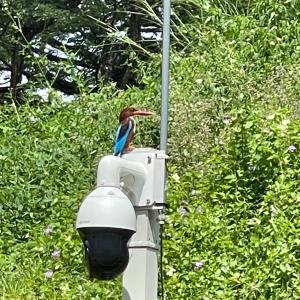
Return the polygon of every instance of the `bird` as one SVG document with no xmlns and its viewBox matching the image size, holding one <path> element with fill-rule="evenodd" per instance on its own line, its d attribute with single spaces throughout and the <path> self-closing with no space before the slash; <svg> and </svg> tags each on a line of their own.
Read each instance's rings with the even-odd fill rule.
<svg viewBox="0 0 300 300">
<path fill-rule="evenodd" d="M 126 107 L 120 112 L 119 119 L 119 125 L 116 134 L 114 146 L 114 156 L 121 156 L 125 153 L 131 152 L 134 148 L 130 144 L 134 137 L 136 129 L 136 124 L 133 116 L 149 116 L 154 114 L 153 112 L 142 110 L 132 107 Z"/>
</svg>

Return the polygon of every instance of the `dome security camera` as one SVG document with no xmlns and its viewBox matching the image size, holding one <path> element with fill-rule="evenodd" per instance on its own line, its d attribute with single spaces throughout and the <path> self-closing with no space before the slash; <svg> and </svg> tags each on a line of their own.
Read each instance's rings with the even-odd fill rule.
<svg viewBox="0 0 300 300">
<path fill-rule="evenodd" d="M 139 148 L 121 157 L 110 155 L 102 157 L 98 165 L 96 187 L 84 200 L 79 210 L 76 223 L 76 227 L 83 242 L 86 263 L 91 278 L 110 280 L 123 273 L 123 287 L 122 300 L 128 300 L 157 299 L 158 275 L 158 254 L 160 247 L 160 227 L 163 222 L 162 214 L 165 209 L 165 180 L 166 176 L 165 167 L 167 156 L 163 150 L 157 150 L 149 148 Z"/>
<path fill-rule="evenodd" d="M 128 198 L 121 190 L 116 187 L 98 187 L 87 196 L 82 203 L 77 216 L 76 225 L 84 246 L 85 260 L 91 278 L 95 278 L 105 280 L 113 279 L 120 274 L 126 269 L 129 259 L 129 254 L 127 244 L 132 235 L 136 232 L 136 217 L 134 209 L 131 202 Z"/>
</svg>

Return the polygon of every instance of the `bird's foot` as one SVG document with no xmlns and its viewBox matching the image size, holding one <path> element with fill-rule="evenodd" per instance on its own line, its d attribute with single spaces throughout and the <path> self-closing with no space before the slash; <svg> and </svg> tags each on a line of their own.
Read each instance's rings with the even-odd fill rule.
<svg viewBox="0 0 300 300">
<path fill-rule="evenodd" d="M 123 152 L 124 153 L 128 153 L 134 150 L 136 148 L 132 146 L 128 146 L 130 147 L 125 148 Z"/>
</svg>

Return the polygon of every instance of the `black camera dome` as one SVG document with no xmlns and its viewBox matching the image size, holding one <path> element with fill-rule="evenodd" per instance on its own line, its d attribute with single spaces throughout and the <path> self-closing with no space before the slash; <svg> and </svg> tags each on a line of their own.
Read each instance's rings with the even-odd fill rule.
<svg viewBox="0 0 300 300">
<path fill-rule="evenodd" d="M 80 228 L 79 232 L 84 245 L 85 258 L 85 262 L 89 271 L 90 277 L 102 280 L 109 280 L 114 278 L 121 274 L 126 269 L 129 259 L 129 254 L 127 244 L 134 231 L 126 229 L 112 228 L 101 228 Z"/>
</svg>

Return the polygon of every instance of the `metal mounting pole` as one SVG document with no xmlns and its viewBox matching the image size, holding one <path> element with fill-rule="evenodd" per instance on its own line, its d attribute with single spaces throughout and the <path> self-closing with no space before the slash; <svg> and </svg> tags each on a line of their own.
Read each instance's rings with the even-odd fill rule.
<svg viewBox="0 0 300 300">
<path fill-rule="evenodd" d="M 170 24 L 171 4 L 171 0 L 163 0 L 163 39 L 162 43 L 163 48 L 162 55 L 162 69 L 161 92 L 161 113 L 160 136 L 160 149 L 164 151 L 166 156 L 168 148 L 168 120 L 169 112 L 168 114 L 169 91 L 169 75 L 170 37 Z M 163 202 L 166 203 L 167 197 L 167 174 L 165 171 L 164 177 L 164 181 L 163 185 L 164 187 Z M 163 277 L 161 277 L 162 295 L 162 299 L 164 298 L 163 291 Z M 163 251 L 162 253 L 163 244 L 161 239 L 160 249 L 161 253 L 161 260 Z M 163 221 L 161 225 L 162 227 Z"/>
<path fill-rule="evenodd" d="M 160 210 L 164 207 L 163 198 L 164 191 L 163 184 L 163 180 L 165 176 L 165 159 L 167 158 L 163 150 L 157 150 L 146 148 L 134 149 L 131 153 L 123 155 L 122 160 L 127 160 L 136 164 L 140 164 L 145 167 L 146 181 L 139 184 L 138 178 L 139 176 L 128 176 L 130 170 L 129 166 L 126 171 L 120 178 L 125 183 L 124 190 L 127 190 L 127 194 L 134 207 L 136 215 L 136 232 L 132 237 L 128 244 L 130 258 L 128 265 L 123 275 L 123 293 L 122 300 L 157 300 L 158 290 L 158 262 L 160 242 Z M 136 188 L 139 185 L 143 188 L 141 195 L 137 197 Z"/>
<path fill-rule="evenodd" d="M 160 145 L 160 149 L 165 151 L 166 154 L 167 152 L 168 126 L 168 112 L 169 90 L 169 63 L 170 41 L 170 22 L 171 4 L 171 0 L 163 0 L 163 42 L 162 40 L 163 45 L 162 62 L 162 76 L 161 99 L 161 116 Z"/>
</svg>

